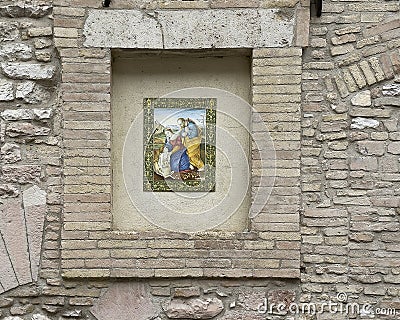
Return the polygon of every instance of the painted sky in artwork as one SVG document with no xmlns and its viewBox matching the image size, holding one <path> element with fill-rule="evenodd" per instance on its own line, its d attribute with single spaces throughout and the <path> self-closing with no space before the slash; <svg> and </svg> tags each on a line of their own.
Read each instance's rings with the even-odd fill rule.
<svg viewBox="0 0 400 320">
<path fill-rule="evenodd" d="M 205 118 L 206 110 L 204 109 L 189 109 L 167 108 L 154 108 L 154 120 L 161 124 L 165 127 L 168 127 L 174 130 L 179 129 L 177 122 L 177 118 L 189 118 L 195 121 L 200 127 L 204 127 Z"/>
</svg>

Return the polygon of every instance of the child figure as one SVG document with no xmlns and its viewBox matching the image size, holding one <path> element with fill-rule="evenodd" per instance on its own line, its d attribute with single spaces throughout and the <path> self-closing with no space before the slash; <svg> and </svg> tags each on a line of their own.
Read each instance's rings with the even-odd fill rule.
<svg viewBox="0 0 400 320">
<path fill-rule="evenodd" d="M 170 162 L 171 152 L 169 152 L 167 147 L 165 146 L 162 153 L 160 154 L 159 159 L 158 165 L 159 165 L 161 175 L 165 178 L 169 177 L 174 173 L 171 169 Z"/>
</svg>

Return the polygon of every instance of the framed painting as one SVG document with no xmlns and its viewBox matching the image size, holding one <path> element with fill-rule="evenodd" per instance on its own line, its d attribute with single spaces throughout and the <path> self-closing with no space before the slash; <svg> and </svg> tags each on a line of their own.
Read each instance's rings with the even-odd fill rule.
<svg viewBox="0 0 400 320">
<path fill-rule="evenodd" d="M 150 191 L 168 192 L 176 191 L 199 192 L 215 192 L 216 148 L 216 108 L 217 100 L 213 98 L 144 98 L 144 172 L 143 191 Z"/>
</svg>

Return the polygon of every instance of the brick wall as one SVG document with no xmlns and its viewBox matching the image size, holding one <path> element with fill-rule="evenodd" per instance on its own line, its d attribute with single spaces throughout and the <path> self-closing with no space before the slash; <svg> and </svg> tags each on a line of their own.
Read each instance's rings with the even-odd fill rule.
<svg viewBox="0 0 400 320">
<path fill-rule="evenodd" d="M 304 212 L 302 218 L 302 262 L 304 269 L 302 277 L 302 300 L 307 301 L 323 301 L 325 295 L 334 297 L 340 292 L 346 293 L 349 302 L 370 303 L 375 306 L 399 308 L 399 244 L 395 236 L 399 231 L 399 151 L 398 147 L 399 117 L 399 40 L 400 30 L 399 1 L 324 1 L 322 18 L 312 18 L 310 32 L 310 45 L 304 54 L 302 126 L 302 195 Z"/>
<path fill-rule="evenodd" d="M 260 121 L 270 129 L 278 154 L 276 177 L 277 188 L 268 203 L 252 221 L 249 229 L 243 232 L 184 234 L 164 232 L 122 232 L 113 230 L 110 204 L 111 198 L 110 141 L 111 129 L 110 112 L 111 108 L 110 95 L 111 49 L 97 49 L 99 42 L 112 48 L 116 40 L 104 33 L 104 38 L 93 35 L 103 31 L 93 27 L 92 22 L 107 17 L 114 9 L 94 11 L 85 3 L 72 3 L 74 8 L 59 0 L 54 7 L 55 43 L 60 55 L 62 68 L 61 100 L 63 109 L 64 147 L 64 211 L 62 242 L 62 275 L 67 278 L 148 277 L 230 277 L 234 278 L 249 277 L 269 278 L 280 277 L 299 278 L 300 251 L 299 214 L 299 167 L 300 145 L 299 104 L 301 100 L 300 76 L 301 70 L 301 48 L 255 49 L 252 69 L 254 86 L 254 103 L 261 116 Z M 154 49 L 174 48 L 180 33 L 179 28 L 173 32 L 163 31 L 163 44 L 150 37 L 139 40 L 140 34 L 131 37 L 135 40 L 123 48 Z M 255 157 L 252 176 L 253 190 L 257 191 L 262 177 L 272 173 Z M 121 21 L 143 15 L 138 11 L 118 11 L 114 13 Z M 198 44 L 195 38 L 185 38 L 185 48 L 195 49 Z M 125 3 L 124 8 L 133 10 L 138 7 L 131 3 Z M 119 27 L 110 21 L 103 29 Z M 280 108 L 293 108 L 289 116 Z M 274 128 L 281 121 L 287 124 L 283 127 Z M 248 15 L 247 11 L 239 11 L 237 16 Z M 281 69 L 285 69 L 286 77 L 280 77 Z M 281 21 L 281 14 L 278 10 L 276 21 Z M 290 67 L 281 65 L 290 59 Z M 185 19 L 183 11 L 178 12 L 181 19 Z M 295 153 L 287 154 L 290 149 L 296 149 Z M 210 47 L 208 43 L 206 37 L 203 45 Z M 75 20 L 74 26 L 70 24 L 71 18 Z M 272 188 L 262 184 L 260 188 Z M 122 8 L 124 3 L 119 3 L 118 8 Z M 206 7 L 204 14 L 211 12 Z M 192 20 L 196 19 L 192 12 Z"/>
<path fill-rule="evenodd" d="M 1 175 L 0 180 L 1 211 L 0 232 L 0 254 L 0 318 L 47 319 L 85 318 L 90 319 L 160 319 L 194 317 L 220 319 L 292 319 L 297 317 L 276 311 L 274 316 L 258 313 L 265 298 L 270 303 L 310 302 L 320 304 L 330 301 L 369 304 L 375 307 L 400 309 L 399 175 L 400 119 L 400 13 L 398 1 L 324 1 L 322 18 L 313 17 L 310 26 L 310 40 L 299 28 L 296 39 L 298 45 L 310 44 L 302 52 L 302 67 L 295 71 L 291 65 L 300 59 L 300 49 L 261 49 L 254 52 L 254 105 L 271 132 L 277 151 L 277 177 L 270 204 L 279 213 L 259 215 L 254 222 L 274 229 L 278 223 L 286 229 L 286 234 L 266 230 L 255 248 L 253 239 L 219 240 L 223 246 L 248 245 L 250 251 L 264 253 L 268 246 L 285 249 L 291 258 L 274 265 L 263 265 L 259 269 L 264 279 L 244 268 L 247 256 L 235 257 L 244 264 L 230 264 L 230 272 L 238 272 L 239 279 L 214 279 L 221 276 L 221 268 L 231 257 L 220 260 L 205 260 L 211 273 L 185 274 L 180 257 L 165 257 L 172 270 L 179 266 L 176 276 L 189 275 L 193 278 L 154 278 L 155 272 L 136 274 L 126 270 L 114 275 L 143 279 L 95 280 L 84 276 L 108 276 L 110 272 L 97 267 L 105 262 L 131 267 L 133 262 L 148 265 L 159 263 L 149 256 L 142 262 L 143 247 L 155 249 L 151 238 L 132 241 L 132 235 L 111 235 L 109 214 L 109 143 L 109 50 L 82 48 L 81 33 L 86 7 L 101 8 L 99 0 L 57 0 L 53 13 L 50 1 L 2 2 L 0 9 L 0 57 L 1 61 L 0 100 Z M 112 8 L 187 8 L 279 6 L 291 8 L 299 2 L 298 1 L 116 1 Z M 200 245 L 192 254 L 196 258 L 206 253 L 202 245 L 211 245 L 170 234 L 158 243 L 174 244 L 175 253 L 190 245 Z M 298 319 L 362 319 L 361 315 L 331 314 L 327 311 L 321 315 L 298 315 Z M 110 250 L 118 254 L 118 247 L 126 248 L 127 243 L 136 245 L 134 256 L 110 256 Z M 284 268 L 294 268 L 301 257 L 301 280 L 290 280 Z M 68 279 L 61 277 L 61 269 L 79 270 Z M 85 212 L 88 221 L 76 221 L 77 213 Z M 62 219 L 68 232 L 61 244 Z M 374 319 L 396 319 L 396 316 L 376 315 Z M 84 273 L 94 265 L 99 273 Z M 68 257 L 60 260 L 61 245 Z M 40 250 L 42 222 L 44 231 L 41 255 Z M 300 83 L 302 99 L 296 100 Z M 302 1 L 303 9 L 307 15 L 307 1 Z M 290 79 L 285 78 L 285 70 L 290 70 Z M 256 157 L 253 167 L 256 173 L 258 163 Z M 298 228 L 300 221 L 301 243 Z"/>
</svg>

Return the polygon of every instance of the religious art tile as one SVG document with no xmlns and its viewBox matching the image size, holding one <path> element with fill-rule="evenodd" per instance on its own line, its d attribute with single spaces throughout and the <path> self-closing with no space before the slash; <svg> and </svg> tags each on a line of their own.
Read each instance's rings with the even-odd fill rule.
<svg viewBox="0 0 400 320">
<path fill-rule="evenodd" d="M 217 100 L 213 98 L 145 98 L 144 103 L 144 179 L 143 183 L 144 191 L 158 191 L 162 192 L 169 191 L 205 192 L 215 191 L 216 149 L 216 108 Z"/>
</svg>

